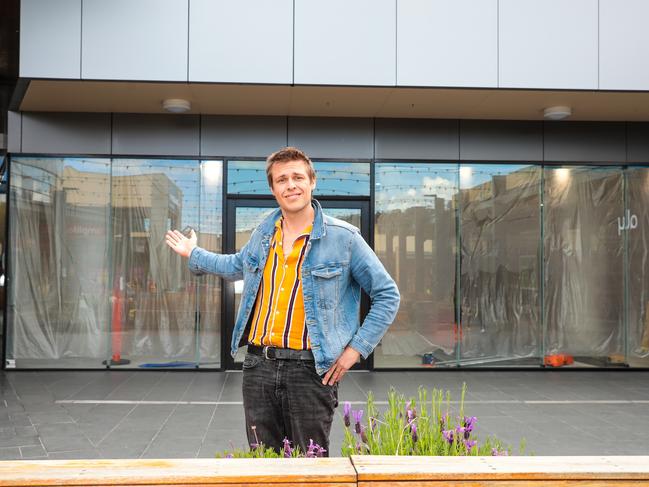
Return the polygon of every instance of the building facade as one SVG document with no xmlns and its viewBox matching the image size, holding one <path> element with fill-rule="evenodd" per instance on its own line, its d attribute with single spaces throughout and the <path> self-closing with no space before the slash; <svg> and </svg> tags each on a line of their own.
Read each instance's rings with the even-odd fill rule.
<svg viewBox="0 0 649 487">
<path fill-rule="evenodd" d="M 313 157 L 319 177 L 316 194 L 327 212 L 356 224 L 399 285 L 403 301 L 397 318 L 370 360 L 359 365 L 369 369 L 475 367 L 649 367 L 649 34 L 644 27 L 649 5 L 639 0 L 346 0 L 211 1 L 207 0 L 21 0 L 20 77 L 8 123 L 9 172 L 7 201 L 5 366 L 9 368 L 236 368 L 240 361 L 227 355 L 229 337 L 241 287 L 211 276 L 193 277 L 182 260 L 163 245 L 166 229 L 194 227 L 201 246 L 217 252 L 235 252 L 274 204 L 264 173 L 264 156 L 286 145 L 297 145 Z"/>
</svg>

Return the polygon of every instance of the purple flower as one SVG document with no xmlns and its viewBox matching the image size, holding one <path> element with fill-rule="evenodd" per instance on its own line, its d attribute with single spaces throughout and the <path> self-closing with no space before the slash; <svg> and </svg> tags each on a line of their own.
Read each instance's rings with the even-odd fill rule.
<svg viewBox="0 0 649 487">
<path fill-rule="evenodd" d="M 310 458 L 323 457 L 325 452 L 328 451 L 316 443 L 315 444 L 311 438 L 306 452 L 305 457 Z"/>
<path fill-rule="evenodd" d="M 455 429 L 456 432 L 458 437 L 465 437 L 466 435 L 466 428 L 458 425 Z"/>
<path fill-rule="evenodd" d="M 291 457 L 294 450 L 290 445 L 290 441 L 285 437 L 283 441 L 283 446 L 284 456 L 285 458 L 289 458 Z"/>
<path fill-rule="evenodd" d="M 474 428 L 477 421 L 477 418 L 474 416 L 468 417 L 464 416 L 463 420 L 463 424 L 466 430 L 466 434 L 472 432 Z"/>
<path fill-rule="evenodd" d="M 477 441 L 464 439 L 463 442 L 468 452 L 470 453 L 472 449 L 477 443 Z"/>
<path fill-rule="evenodd" d="M 370 426 L 372 431 L 376 431 L 375 430 L 377 426 L 377 422 L 376 418 L 372 417 L 370 417 Z"/>
<path fill-rule="evenodd" d="M 445 417 L 441 417 L 439 421 L 440 431 L 441 432 L 443 432 L 446 428 L 446 422 Z"/>
<path fill-rule="evenodd" d="M 234 455 L 232 453 L 229 453 L 224 457 L 228 459 L 234 458 Z"/>
<path fill-rule="evenodd" d="M 413 441 L 414 442 L 416 443 L 418 440 L 417 429 L 416 424 L 417 423 L 413 422 L 411 424 L 411 433 Z"/>
<path fill-rule="evenodd" d="M 454 431 L 452 430 L 445 430 L 441 432 L 443 436 L 449 444 L 453 444 L 454 440 Z"/>
<path fill-rule="evenodd" d="M 500 450 L 497 448 L 492 448 L 491 454 L 493 455 L 491 456 L 509 456 L 509 454 L 507 450 Z"/>
<path fill-rule="evenodd" d="M 308 446 L 306 454 L 305 456 L 308 458 L 314 458 L 316 455 L 316 445 L 311 438 Z"/>
<path fill-rule="evenodd" d="M 353 417 L 354 415 L 355 427 L 355 432 L 360 435 L 361 429 L 361 423 L 363 415 L 363 410 L 359 410 L 357 411 L 352 411 Z"/>
<path fill-rule="evenodd" d="M 344 404 L 344 421 L 345 427 L 350 427 L 351 421 L 350 423 L 351 403 L 347 400 Z"/>
</svg>

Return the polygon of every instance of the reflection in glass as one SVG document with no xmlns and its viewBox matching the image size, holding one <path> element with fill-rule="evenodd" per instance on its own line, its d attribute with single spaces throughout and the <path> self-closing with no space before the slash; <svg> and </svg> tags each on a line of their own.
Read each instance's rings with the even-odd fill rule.
<svg viewBox="0 0 649 487">
<path fill-rule="evenodd" d="M 42 367 L 103 368 L 102 361 L 106 359 L 110 310 L 110 294 L 108 260 L 108 232 L 110 189 L 110 161 L 105 159 L 27 158 L 12 158 L 10 222 L 11 238 L 9 245 L 12 265 L 8 295 L 8 315 L 11 326 L 8 330 L 7 357 L 19 368 Z"/>
<path fill-rule="evenodd" d="M 454 202 L 458 192 L 458 166 L 449 164 L 415 163 L 376 163 L 375 176 L 376 191 L 375 236 L 375 251 L 397 284 L 401 294 L 401 306 L 395 321 L 375 351 L 374 362 L 376 367 L 409 367 L 425 365 L 455 365 L 455 312 L 454 308 L 456 231 Z"/>
<path fill-rule="evenodd" d="M 113 162 L 112 194 L 113 228 L 112 259 L 113 271 L 112 291 L 117 302 L 123 303 L 120 309 L 112 308 L 119 313 L 112 321 L 112 358 L 121 357 L 131 361 L 130 366 L 150 367 L 165 366 L 193 366 L 196 361 L 196 286 L 184 259 L 170 250 L 163 241 L 167 229 L 199 228 L 199 165 L 197 161 L 129 159 L 120 159 Z"/>
<path fill-rule="evenodd" d="M 207 274 L 195 280 L 198 287 L 199 311 L 199 361 L 200 367 L 212 367 L 217 368 L 221 366 L 221 278 L 212 274 Z M 222 217 L 223 213 L 222 194 L 222 177 L 223 165 L 222 161 L 202 161 L 200 166 L 201 176 L 200 215 L 198 231 L 198 245 L 210 251 L 218 253 L 222 253 Z"/>
<path fill-rule="evenodd" d="M 317 176 L 317 182 L 314 196 L 322 195 L 363 196 L 368 196 L 370 191 L 370 164 L 363 162 L 320 162 L 314 161 L 314 166 Z M 265 161 L 228 161 L 228 194 L 257 194 L 270 195 L 265 169 Z"/>
<path fill-rule="evenodd" d="M 618 219 L 624 213 L 624 194 L 623 173 L 619 168 L 574 166 L 567 168 L 546 168 L 544 203 L 545 307 L 546 336 L 545 355 L 568 354 L 574 356 L 576 366 L 592 365 L 607 366 L 624 362 L 623 331 L 624 282 L 624 237 L 618 230 Z"/>
<path fill-rule="evenodd" d="M 649 366 L 649 217 L 649 167 L 633 167 L 626 170 L 627 182 L 627 210 L 624 215 L 618 216 L 618 228 L 620 234 L 626 233 L 628 249 L 628 301 L 629 305 L 628 318 L 628 362 L 630 366 L 645 367 Z"/>
<path fill-rule="evenodd" d="M 460 359 L 463 365 L 510 365 L 540 365 L 538 343 L 539 331 L 539 275 L 540 215 L 539 208 L 541 172 L 538 166 L 504 165 L 460 165 L 461 209 L 461 335 Z M 536 356 L 534 360 L 521 359 Z"/>
</svg>

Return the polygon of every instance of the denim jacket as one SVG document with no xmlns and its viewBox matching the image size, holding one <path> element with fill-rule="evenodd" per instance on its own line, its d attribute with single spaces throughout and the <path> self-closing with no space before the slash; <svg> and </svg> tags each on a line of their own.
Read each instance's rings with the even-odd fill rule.
<svg viewBox="0 0 649 487">
<path fill-rule="evenodd" d="M 378 344 L 395 317 L 399 304 L 400 298 L 397 286 L 377 257 L 361 236 L 357 228 L 341 220 L 324 215 L 318 202 L 313 200 L 315 216 L 301 271 L 306 324 L 318 374 L 322 374 L 328 370 L 348 345 L 366 358 Z M 277 219 L 282 215 L 278 208 L 256 228 L 247 244 L 238 253 L 227 255 L 216 254 L 197 247 L 192 251 L 189 261 L 189 269 L 195 273 L 214 273 L 228 280 L 244 280 L 244 287 L 232 337 L 231 352 L 234 357 L 239 346 L 245 344 L 248 338 L 248 324 L 257 296 Z M 362 324 L 359 323 L 360 288 L 364 289 L 371 298 L 370 309 Z"/>
</svg>

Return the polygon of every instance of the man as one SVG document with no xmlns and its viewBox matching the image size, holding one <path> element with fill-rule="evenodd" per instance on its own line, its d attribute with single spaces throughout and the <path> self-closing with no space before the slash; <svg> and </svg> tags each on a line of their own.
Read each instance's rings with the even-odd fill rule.
<svg viewBox="0 0 649 487">
<path fill-rule="evenodd" d="M 327 450 L 334 411 L 338 404 L 337 385 L 361 355 L 366 358 L 377 345 L 395 317 L 400 300 L 397 286 L 356 228 L 340 220 L 324 215 L 320 204 L 311 197 L 316 184 L 316 175 L 311 160 L 299 149 L 288 147 L 269 155 L 266 166 L 268 182 L 279 208 L 261 223 L 240 252 L 230 255 L 215 254 L 198 247 L 195 232 L 188 238 L 176 230 L 167 232 L 166 243 L 179 254 L 189 258 L 189 268 L 196 273 L 210 272 L 229 280 L 244 280 L 243 293 L 233 333 L 231 351 L 234 357 L 239 346 L 249 345 L 243 365 L 243 399 L 249 444 L 262 443 L 279 451 L 286 437 L 304 452 L 311 440 Z M 359 325 L 360 287 L 371 297 L 371 307 L 363 323 Z"/>
</svg>

